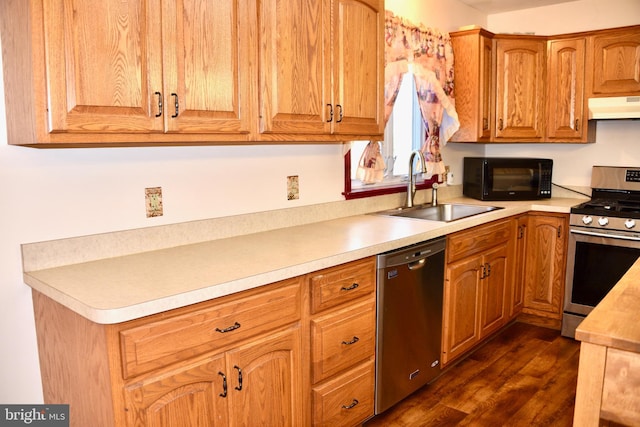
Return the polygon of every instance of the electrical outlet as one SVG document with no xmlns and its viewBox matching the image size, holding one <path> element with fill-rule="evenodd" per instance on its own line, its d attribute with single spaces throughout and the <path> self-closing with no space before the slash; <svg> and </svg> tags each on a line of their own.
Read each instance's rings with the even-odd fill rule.
<svg viewBox="0 0 640 427">
<path fill-rule="evenodd" d="M 146 217 L 157 217 L 163 215 L 162 194 L 161 187 L 153 187 L 151 188 L 145 188 Z"/>
<path fill-rule="evenodd" d="M 290 200 L 294 200 L 299 199 L 299 183 L 298 176 L 296 175 L 294 176 L 287 176 L 287 199 Z"/>
</svg>

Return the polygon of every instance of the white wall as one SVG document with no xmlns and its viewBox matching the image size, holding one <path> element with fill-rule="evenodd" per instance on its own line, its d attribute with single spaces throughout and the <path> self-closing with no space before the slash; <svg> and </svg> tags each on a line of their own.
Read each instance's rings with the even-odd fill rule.
<svg viewBox="0 0 640 427">
<path fill-rule="evenodd" d="M 41 150 L 7 145 L 4 103 L 0 101 L 0 299 L 2 306 L 0 317 L 0 403 L 40 403 L 42 399 L 30 290 L 22 281 L 20 244 L 24 243 L 151 226 L 238 214 L 342 200 L 342 147 L 338 145 L 300 145 L 264 147 L 259 146 L 80 149 Z M 585 168 L 604 154 L 628 158 L 638 165 L 638 149 L 631 144 L 640 126 L 640 122 L 632 124 L 605 124 L 597 145 L 587 147 L 547 146 L 495 148 L 500 151 L 540 150 L 540 154 L 566 159 L 566 183 L 582 183 L 587 175 Z M 388 9 L 415 22 L 452 31 L 463 25 L 476 24 L 486 26 L 484 15 L 453 0 L 387 0 Z M 164 217 L 146 219 L 144 208 L 144 187 L 159 186 L 163 187 Z M 453 165 L 455 174 L 461 170 L 461 158 L 468 154 L 483 154 L 484 145 L 449 144 L 443 151 L 445 162 Z M 286 201 L 286 175 L 300 176 L 301 199 L 296 201 Z M 0 99 L 4 99 L 2 78 L 0 80 Z M 569 20 L 558 19 L 559 26 Z"/>
</svg>

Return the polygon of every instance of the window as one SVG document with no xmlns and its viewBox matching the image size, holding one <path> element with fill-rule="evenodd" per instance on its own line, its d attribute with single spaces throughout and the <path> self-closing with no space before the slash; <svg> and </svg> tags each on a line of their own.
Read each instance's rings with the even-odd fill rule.
<svg viewBox="0 0 640 427">
<path fill-rule="evenodd" d="M 384 178 L 382 182 L 373 184 L 365 184 L 356 178 L 356 171 L 364 150 L 369 141 L 353 141 L 351 149 L 345 156 L 345 190 L 344 194 L 347 199 L 366 197 L 405 191 L 408 179 L 409 159 L 411 152 L 420 149 L 424 141 L 425 129 L 417 97 L 413 74 L 410 70 L 403 77 L 393 110 L 385 129 L 385 140 L 381 142 L 381 153 L 385 161 Z M 423 179 L 422 175 L 418 173 L 416 183 L 417 189 L 430 188 L 437 178 Z M 418 168 L 418 161 L 414 160 Z"/>
</svg>

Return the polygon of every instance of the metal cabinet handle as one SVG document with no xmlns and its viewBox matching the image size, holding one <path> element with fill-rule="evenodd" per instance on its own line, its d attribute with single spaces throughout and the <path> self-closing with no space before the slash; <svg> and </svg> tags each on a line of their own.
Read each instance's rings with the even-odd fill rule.
<svg viewBox="0 0 640 427">
<path fill-rule="evenodd" d="M 335 122 L 338 123 L 342 122 L 343 118 L 343 107 L 339 104 L 337 104 L 336 107 L 339 108 L 339 119 Z"/>
<path fill-rule="evenodd" d="M 223 329 L 217 328 L 216 327 L 215 331 L 221 333 L 226 333 L 237 329 L 241 327 L 241 325 L 237 322 L 235 322 L 234 325 L 228 327 Z"/>
<path fill-rule="evenodd" d="M 234 365 L 234 369 L 237 369 L 238 371 L 238 383 L 239 385 L 235 387 L 236 390 L 241 391 L 243 386 L 243 383 L 242 372 L 241 368 L 236 365 Z"/>
<path fill-rule="evenodd" d="M 489 263 L 486 264 L 486 269 L 487 273 L 485 277 L 489 277 L 491 273 L 491 267 Z"/>
<path fill-rule="evenodd" d="M 163 112 L 163 103 L 162 96 L 161 92 L 156 91 L 154 94 L 157 96 L 158 96 L 158 112 L 155 116 L 155 117 L 159 117 L 162 116 Z"/>
<path fill-rule="evenodd" d="M 345 345 L 352 345 L 358 342 L 359 340 L 360 339 L 356 336 L 355 335 L 351 341 L 342 341 L 342 344 Z"/>
<path fill-rule="evenodd" d="M 559 239 L 562 235 L 562 226 L 560 226 L 562 225 L 558 226 L 557 235 L 557 236 Z"/>
<path fill-rule="evenodd" d="M 483 118 L 483 130 L 488 130 L 489 128 L 489 123 L 487 118 Z"/>
<path fill-rule="evenodd" d="M 579 131 L 579 119 L 575 119 L 575 131 Z"/>
<path fill-rule="evenodd" d="M 327 122 L 332 122 L 333 120 L 333 108 L 332 104 L 327 104 L 327 108 L 328 106 L 330 110 L 329 120 L 328 118 Z"/>
<path fill-rule="evenodd" d="M 503 119 L 499 119 L 499 123 L 498 128 L 499 130 L 503 130 Z"/>
<path fill-rule="evenodd" d="M 341 287 L 341 291 L 349 291 L 357 289 L 359 286 L 359 284 L 354 282 L 351 286 L 345 287 Z"/>
<path fill-rule="evenodd" d="M 348 410 L 354 408 L 355 406 L 359 404 L 359 402 L 358 400 L 354 398 L 352 401 L 352 403 L 348 405 L 342 405 L 342 408 Z"/>
<path fill-rule="evenodd" d="M 227 381 L 226 376 L 224 373 L 220 372 L 218 372 L 219 375 L 223 377 L 223 392 L 218 395 L 221 397 L 226 398 L 227 396 Z"/>
<path fill-rule="evenodd" d="M 522 239 L 524 237 L 524 233 L 525 231 L 526 225 L 520 225 L 518 228 L 518 239 Z"/>
<path fill-rule="evenodd" d="M 480 279 L 484 279 L 486 276 L 486 264 L 482 264 L 480 268 L 481 268 L 481 272 Z"/>
<path fill-rule="evenodd" d="M 179 112 L 179 102 L 178 95 L 175 93 L 171 93 L 171 96 L 174 97 L 174 101 L 175 111 L 174 115 L 170 116 L 173 118 L 175 118 L 178 116 Z"/>
</svg>

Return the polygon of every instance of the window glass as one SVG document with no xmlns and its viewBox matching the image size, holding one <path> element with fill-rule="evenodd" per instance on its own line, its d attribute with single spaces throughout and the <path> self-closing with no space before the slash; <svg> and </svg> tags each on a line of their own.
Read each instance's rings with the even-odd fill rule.
<svg viewBox="0 0 640 427">
<path fill-rule="evenodd" d="M 384 178 L 381 183 L 365 184 L 356 178 L 357 168 L 365 148 L 370 141 L 353 141 L 349 160 L 344 166 L 349 168 L 344 172 L 349 174 L 350 178 L 346 183 L 345 194 L 348 198 L 382 194 L 387 193 L 405 191 L 408 179 L 409 157 L 412 151 L 420 149 L 424 140 L 425 130 L 417 97 L 415 83 L 412 72 L 408 72 L 404 75 L 393 110 L 385 129 L 385 140 L 380 142 L 380 150 L 385 162 Z M 425 181 L 420 173 L 416 181 L 419 189 L 431 180 Z M 415 160 L 415 168 L 419 168 L 419 160 Z"/>
</svg>

